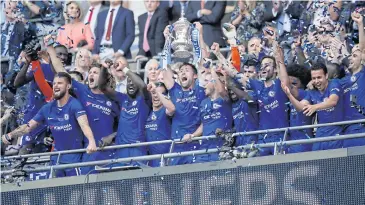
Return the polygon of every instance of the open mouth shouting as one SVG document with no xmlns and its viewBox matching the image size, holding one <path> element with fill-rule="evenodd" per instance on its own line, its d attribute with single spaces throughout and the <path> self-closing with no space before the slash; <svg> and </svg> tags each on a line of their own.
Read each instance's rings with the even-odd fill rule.
<svg viewBox="0 0 365 205">
<path fill-rule="evenodd" d="M 89 76 L 89 85 L 94 85 L 95 81 L 94 77 L 93 76 Z"/>
<path fill-rule="evenodd" d="M 60 93 L 60 88 L 55 88 L 53 89 L 54 95 L 59 95 Z"/>
</svg>

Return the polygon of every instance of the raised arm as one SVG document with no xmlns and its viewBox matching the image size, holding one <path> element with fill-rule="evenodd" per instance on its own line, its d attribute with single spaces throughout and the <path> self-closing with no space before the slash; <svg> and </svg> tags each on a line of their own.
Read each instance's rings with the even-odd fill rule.
<svg viewBox="0 0 365 205">
<path fill-rule="evenodd" d="M 53 36 L 49 35 L 44 38 L 44 42 L 47 47 L 47 51 L 49 54 L 51 61 L 52 66 L 56 73 L 63 72 L 67 72 L 64 67 L 62 63 L 59 58 L 58 58 L 55 50 L 53 46 L 50 42 L 51 40 L 52 42 L 51 38 L 55 38 Z"/>
<path fill-rule="evenodd" d="M 14 87 L 17 88 L 18 88 L 28 83 L 33 80 L 33 77 L 25 75 L 27 74 L 27 71 L 30 64 L 30 61 L 26 60 L 23 65 L 21 70 L 20 71 L 17 75 L 14 81 Z"/>
<path fill-rule="evenodd" d="M 173 76 L 173 71 L 172 71 L 170 66 L 168 64 L 166 68 L 162 68 L 163 76 L 163 80 L 166 87 L 169 90 L 174 86 L 175 82 Z M 169 38 L 170 34 L 170 25 L 166 26 L 164 31 L 165 43 L 166 44 Z"/>
<path fill-rule="evenodd" d="M 145 100 L 151 102 L 150 99 L 151 99 L 149 94 L 147 90 L 147 86 L 143 80 L 142 81 L 141 77 L 136 74 L 129 69 L 130 68 L 125 67 L 123 70 L 123 71 L 131 80 L 135 86 L 137 86 L 138 89 L 140 94 L 144 97 Z"/>
<path fill-rule="evenodd" d="M 170 67 L 169 65 L 167 68 L 162 70 L 163 74 L 163 80 L 165 85 L 168 90 L 169 90 L 174 86 L 175 82 L 174 78 L 173 77 L 173 72 Z"/>
<path fill-rule="evenodd" d="M 359 42 L 360 50 L 361 50 L 365 49 L 365 30 L 363 21 L 363 17 L 359 12 L 361 11 L 354 11 L 351 16 L 354 21 L 355 22 L 357 23 L 359 30 Z"/>
<path fill-rule="evenodd" d="M 207 46 L 204 40 L 203 35 L 203 28 L 200 22 L 194 22 L 195 27 L 199 30 L 199 40 L 202 54 L 202 58 L 200 62 L 202 62 L 203 57 L 204 58 L 208 58 L 210 53 L 209 52 L 209 46 Z"/>
<path fill-rule="evenodd" d="M 226 78 L 226 82 L 227 88 L 231 90 L 236 94 L 238 98 L 242 99 L 247 102 L 253 102 L 253 99 L 246 90 L 241 89 L 237 87 L 236 83 L 234 83 L 234 81 L 231 77 L 227 76 Z"/>
<path fill-rule="evenodd" d="M 228 94 L 225 88 L 225 85 L 222 83 L 213 66 L 210 66 L 211 76 L 212 74 L 212 79 L 214 86 L 214 87 L 222 98 L 227 99 L 228 99 Z M 219 44 L 214 42 L 212 46 L 211 47 L 212 50 L 216 50 L 217 46 L 219 49 Z"/>
<path fill-rule="evenodd" d="M 27 1 L 23 1 L 23 4 L 29 8 L 29 10 L 33 13 L 32 17 L 33 16 L 40 14 L 40 9 L 41 9 L 38 5 L 33 3 L 34 2 Z M 41 3 L 43 2 L 38 2 Z"/>
<path fill-rule="evenodd" d="M 116 100 L 116 91 L 109 86 L 108 84 L 108 80 L 110 77 L 110 75 L 106 67 L 102 66 L 98 81 L 98 86 L 101 91 L 109 98 L 115 100 Z"/>
<path fill-rule="evenodd" d="M 96 145 L 94 137 L 91 129 L 88 122 L 87 115 L 85 114 L 83 115 L 82 115 L 77 118 L 78 124 L 79 124 L 81 129 L 85 136 L 88 140 L 89 143 L 87 149 L 87 153 L 91 153 L 96 151 Z"/>
<path fill-rule="evenodd" d="M 275 53 L 276 65 L 277 65 L 279 69 L 278 70 L 279 78 L 281 82 L 282 83 L 288 87 L 290 87 L 290 83 L 288 74 L 287 73 L 286 67 L 284 63 L 284 56 L 282 48 L 281 49 L 277 43 L 276 44 L 278 45 L 274 46 L 276 49 Z"/>
<path fill-rule="evenodd" d="M 217 47 L 217 43 L 213 43 L 212 47 L 211 48 L 212 51 L 216 56 L 220 64 L 221 63 L 223 66 L 223 68 L 229 76 L 233 78 L 234 77 L 238 74 L 238 72 L 234 67 L 232 63 L 226 59 L 220 51 L 219 44 Z"/>
<path fill-rule="evenodd" d="M 151 82 L 148 86 L 148 90 L 154 95 L 156 94 L 165 108 L 166 108 L 166 114 L 169 116 L 173 116 L 175 112 L 176 109 L 175 106 L 167 95 L 165 95 L 158 89 L 156 89 L 156 84 L 152 83 Z"/>
</svg>

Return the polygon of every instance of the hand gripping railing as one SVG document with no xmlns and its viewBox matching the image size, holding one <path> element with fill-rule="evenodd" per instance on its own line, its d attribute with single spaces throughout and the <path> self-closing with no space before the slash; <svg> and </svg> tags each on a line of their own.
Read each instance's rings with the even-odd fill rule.
<svg viewBox="0 0 365 205">
<path fill-rule="evenodd" d="M 65 169 L 78 167 L 91 166 L 110 164 L 117 163 L 142 161 L 159 159 L 163 158 L 184 157 L 182 156 L 198 155 L 214 153 L 218 152 L 219 150 L 217 147 L 212 149 L 203 150 L 189 151 L 176 153 L 172 153 L 160 154 L 144 156 L 123 158 L 114 159 L 108 160 L 104 160 L 88 162 L 83 162 L 70 164 L 66 164 L 50 166 L 28 169 L 21 169 L 26 172 L 36 172 L 52 170 L 59 169 Z M 340 140 L 359 138 L 365 137 L 365 133 L 356 133 L 358 134 L 353 134 L 332 136 L 321 138 L 305 139 L 289 141 L 285 142 L 286 145 L 308 144 L 313 143 Z M 255 146 L 258 148 L 268 148 L 272 147 L 279 146 L 278 142 L 270 142 L 272 143 L 258 144 Z M 6 174 L 10 174 L 17 170 L 8 170 L 0 172 L 2 175 Z M 248 149 L 253 145 L 245 145 L 241 146 L 236 147 L 242 149 Z"/>
</svg>

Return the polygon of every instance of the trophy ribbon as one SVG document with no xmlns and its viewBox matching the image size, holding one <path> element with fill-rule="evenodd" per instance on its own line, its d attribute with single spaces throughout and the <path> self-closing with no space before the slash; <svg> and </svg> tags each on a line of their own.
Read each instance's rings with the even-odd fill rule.
<svg viewBox="0 0 365 205">
<path fill-rule="evenodd" d="M 194 50 L 193 64 L 195 65 L 200 61 L 202 53 L 201 51 L 200 44 L 200 39 L 199 41 L 200 34 L 199 30 L 197 28 L 196 29 L 194 24 L 191 24 L 192 27 L 191 32 L 191 37 L 192 43 Z"/>
<path fill-rule="evenodd" d="M 171 64 L 171 37 L 169 36 L 165 43 L 164 48 L 163 47 L 162 53 L 160 57 L 160 63 L 159 68 L 166 69 L 168 64 Z M 170 35 L 173 29 L 173 25 L 172 25 L 169 27 Z"/>
</svg>

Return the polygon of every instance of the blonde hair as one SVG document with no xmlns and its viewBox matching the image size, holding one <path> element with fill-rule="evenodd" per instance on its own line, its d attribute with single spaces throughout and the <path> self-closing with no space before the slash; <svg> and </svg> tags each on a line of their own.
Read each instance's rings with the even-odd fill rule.
<svg viewBox="0 0 365 205">
<path fill-rule="evenodd" d="M 145 70 L 148 75 L 149 69 L 149 67 L 152 66 L 150 65 L 154 63 L 158 65 L 159 65 L 159 62 L 155 59 L 151 59 L 146 63 L 145 67 Z"/>
<path fill-rule="evenodd" d="M 91 63 L 92 54 L 88 49 L 84 48 L 79 48 L 79 49 L 76 55 L 75 60 L 75 67 L 78 68 L 79 68 L 79 62 L 78 64 L 79 60 L 79 56 L 81 55 L 81 52 L 85 51 L 90 58 L 90 65 Z"/>
<path fill-rule="evenodd" d="M 63 9 L 63 15 L 66 23 L 70 23 L 70 20 L 72 20 L 68 17 L 67 10 L 70 4 L 72 3 L 76 4 L 79 10 L 79 18 L 77 18 L 81 21 L 82 21 L 84 14 L 80 4 L 78 1 L 67 1 Z"/>
</svg>

